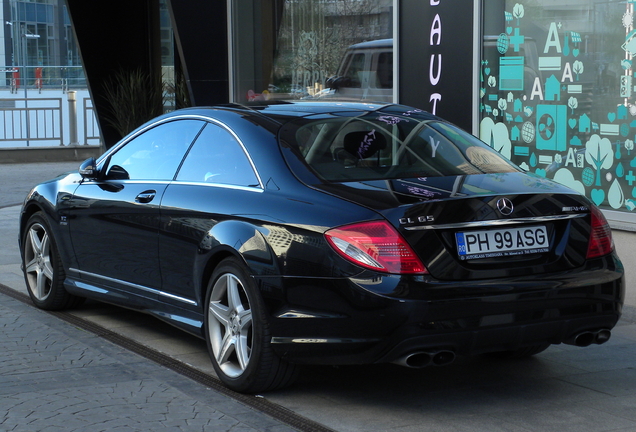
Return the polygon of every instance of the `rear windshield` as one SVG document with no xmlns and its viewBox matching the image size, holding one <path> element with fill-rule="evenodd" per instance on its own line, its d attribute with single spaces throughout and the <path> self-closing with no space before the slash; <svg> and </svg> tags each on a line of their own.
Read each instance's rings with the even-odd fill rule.
<svg viewBox="0 0 636 432">
<path fill-rule="evenodd" d="M 300 178 L 306 178 L 306 173 L 297 171 L 310 170 L 323 181 L 337 182 L 464 175 L 520 171 L 516 166 L 478 139 L 453 125 L 431 118 L 428 114 L 418 111 L 401 112 L 393 107 L 393 111 L 352 112 L 305 117 L 293 120 L 282 128 L 280 137 L 288 163 Z"/>
</svg>

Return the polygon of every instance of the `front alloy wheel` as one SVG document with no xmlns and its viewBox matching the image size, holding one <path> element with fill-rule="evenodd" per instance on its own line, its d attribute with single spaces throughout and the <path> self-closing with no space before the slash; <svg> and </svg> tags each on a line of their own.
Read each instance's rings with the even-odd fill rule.
<svg viewBox="0 0 636 432">
<path fill-rule="evenodd" d="M 277 357 L 270 346 L 271 338 L 265 305 L 253 279 L 241 261 L 235 258 L 227 258 L 219 264 L 212 275 L 207 289 L 205 319 L 205 333 L 209 354 L 218 377 L 228 387 L 238 392 L 254 393 L 277 389 L 291 383 L 297 377 L 295 365 L 286 362 Z"/>
<path fill-rule="evenodd" d="M 25 258 L 25 275 L 29 290 L 35 299 L 41 302 L 45 301 L 49 297 L 53 283 L 54 273 L 51 256 L 51 240 L 44 226 L 36 222 L 29 227 L 25 240 L 24 252 Z"/>
<path fill-rule="evenodd" d="M 24 275 L 29 294 L 32 300 L 37 307 L 48 310 L 56 310 L 76 306 L 82 302 L 83 298 L 77 297 L 68 293 L 62 285 L 66 275 L 49 226 L 43 213 L 39 212 L 31 216 L 27 223 L 22 240 L 22 252 Z"/>
</svg>

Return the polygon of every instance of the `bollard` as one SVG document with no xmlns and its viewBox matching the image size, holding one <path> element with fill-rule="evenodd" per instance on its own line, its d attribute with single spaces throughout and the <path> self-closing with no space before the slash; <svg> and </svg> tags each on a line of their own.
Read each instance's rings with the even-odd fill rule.
<svg viewBox="0 0 636 432">
<path fill-rule="evenodd" d="M 76 91 L 68 91 L 67 93 L 69 108 L 69 118 L 70 140 L 70 145 L 79 145 L 78 141 L 77 120 Z"/>
</svg>

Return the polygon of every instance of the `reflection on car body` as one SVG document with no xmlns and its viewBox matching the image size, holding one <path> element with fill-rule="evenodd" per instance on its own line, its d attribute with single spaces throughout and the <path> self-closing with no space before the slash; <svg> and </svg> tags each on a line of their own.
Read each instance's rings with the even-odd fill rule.
<svg viewBox="0 0 636 432">
<path fill-rule="evenodd" d="M 228 387 L 241 392 L 267 391 L 291 384 L 302 364 L 351 364 L 393 362 L 412 367 L 448 364 L 458 355 L 493 354 L 517 358 L 537 354 L 552 344 L 567 343 L 583 346 L 607 341 L 620 315 L 624 295 L 623 268 L 614 250 L 610 230 L 601 212 L 588 199 L 561 185 L 522 171 L 471 135 L 434 116 L 407 106 L 353 103 L 297 102 L 245 107 L 192 108 L 167 114 L 139 128 L 97 160 L 87 160 L 78 171 L 35 187 L 26 200 L 21 212 L 20 239 L 26 284 L 36 306 L 46 309 L 76 307 L 87 297 L 146 312 L 205 339 L 217 374 Z"/>
</svg>

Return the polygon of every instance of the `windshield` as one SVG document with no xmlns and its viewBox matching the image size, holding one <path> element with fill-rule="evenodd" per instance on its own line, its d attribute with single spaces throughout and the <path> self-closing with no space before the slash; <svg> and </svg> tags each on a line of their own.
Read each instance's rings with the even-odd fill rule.
<svg viewBox="0 0 636 432">
<path fill-rule="evenodd" d="M 420 110 L 404 112 L 394 105 L 391 110 L 385 109 L 379 111 L 324 114 L 296 119 L 285 125 L 281 132 L 281 142 L 289 151 L 284 152 L 292 170 L 309 169 L 323 181 L 336 182 L 463 175 L 512 172 L 520 170 L 491 148 L 473 136 L 454 126 L 436 119 Z M 297 172 L 301 179 L 305 176 Z"/>
</svg>

